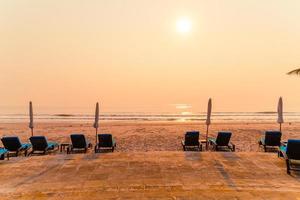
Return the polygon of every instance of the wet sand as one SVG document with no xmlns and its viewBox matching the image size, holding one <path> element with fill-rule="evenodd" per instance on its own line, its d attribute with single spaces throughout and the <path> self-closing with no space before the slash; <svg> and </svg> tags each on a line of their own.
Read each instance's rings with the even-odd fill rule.
<svg viewBox="0 0 300 200">
<path fill-rule="evenodd" d="M 186 131 L 193 130 L 198 130 L 201 134 L 200 138 L 205 140 L 206 126 L 197 122 L 120 122 L 116 121 L 112 122 L 107 121 L 100 123 L 100 128 L 99 133 L 109 133 L 113 134 L 117 142 L 117 152 L 136 152 L 159 151 L 182 151 L 181 142 Z M 226 131 L 231 131 L 233 134 L 231 141 L 236 145 L 236 151 L 241 152 L 255 152 L 260 151 L 257 144 L 258 139 L 263 135 L 264 131 L 269 130 L 276 130 L 280 127 L 275 123 L 215 123 L 210 126 L 209 133 L 209 137 L 215 137 L 217 132 L 221 130 Z M 45 135 L 49 141 L 64 142 L 70 142 L 69 135 L 73 133 L 84 133 L 91 142 L 95 144 L 95 130 L 92 126 L 92 123 L 72 123 L 63 122 L 59 123 L 35 123 L 34 135 Z M 19 136 L 22 142 L 28 142 L 31 133 L 27 123 L 0 123 L 0 136 L 16 135 Z M 287 123 L 283 125 L 283 140 L 290 138 L 300 138 L 300 123 Z"/>
</svg>

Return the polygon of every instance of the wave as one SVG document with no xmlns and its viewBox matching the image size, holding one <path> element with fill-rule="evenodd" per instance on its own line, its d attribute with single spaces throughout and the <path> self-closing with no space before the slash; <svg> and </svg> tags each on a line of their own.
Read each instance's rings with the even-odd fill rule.
<svg viewBox="0 0 300 200">
<path fill-rule="evenodd" d="M 52 116 L 65 117 L 73 117 L 77 115 L 67 114 L 55 114 Z"/>
</svg>

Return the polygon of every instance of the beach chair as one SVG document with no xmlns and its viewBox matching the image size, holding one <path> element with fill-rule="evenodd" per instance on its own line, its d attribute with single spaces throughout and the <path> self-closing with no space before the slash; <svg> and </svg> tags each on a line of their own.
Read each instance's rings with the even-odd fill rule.
<svg viewBox="0 0 300 200">
<path fill-rule="evenodd" d="M 89 147 L 90 149 L 92 146 L 92 144 L 86 139 L 84 134 L 71 134 L 70 136 L 72 144 L 71 144 L 67 150 L 67 152 L 68 154 L 73 152 L 84 151 L 82 152 L 86 153 Z"/>
<path fill-rule="evenodd" d="M 9 161 L 9 154 L 8 150 L 4 148 L 0 148 L 0 160 L 4 160 L 5 159 L 5 155 Z"/>
<path fill-rule="evenodd" d="M 22 144 L 19 139 L 20 138 L 13 136 L 9 136 L 11 137 L 5 137 L 1 138 L 1 140 L 3 144 L 5 149 L 9 151 L 9 153 L 15 153 L 16 156 L 20 155 L 18 154 L 24 152 L 24 155 L 27 156 L 27 153 L 30 148 L 31 148 L 31 144 Z"/>
<path fill-rule="evenodd" d="M 208 139 L 209 143 L 213 148 L 213 150 L 218 151 L 223 150 L 228 151 L 235 151 L 235 146 L 230 140 L 232 133 L 230 132 L 224 132 L 220 131 L 222 132 L 218 132 L 217 138 L 210 138 Z"/>
<path fill-rule="evenodd" d="M 198 151 L 202 151 L 202 145 L 199 141 L 199 137 L 200 133 L 197 131 L 188 131 L 190 132 L 186 132 L 185 137 L 184 141 L 183 139 L 182 142 L 183 150 L 186 151 L 188 149 L 197 149 Z"/>
<path fill-rule="evenodd" d="M 266 153 L 268 149 L 273 149 L 273 151 L 276 147 L 277 151 L 281 144 L 281 137 L 282 133 L 279 131 L 266 131 L 265 134 L 265 136 L 259 140 L 259 146 L 263 148 Z"/>
<path fill-rule="evenodd" d="M 300 158 L 300 140 L 293 139 L 289 139 L 286 145 L 284 145 L 280 146 L 278 153 L 278 157 L 283 156 L 284 160 L 285 158 L 287 169 L 287 173 L 290 174 L 290 170 L 300 171 L 300 162 L 299 164 Z M 298 161 L 298 163 L 295 163 L 295 161 Z M 297 164 L 299 165 L 296 165 Z"/>
<path fill-rule="evenodd" d="M 116 142 L 114 140 L 112 135 L 110 134 L 98 134 L 98 142 L 95 147 L 95 153 L 99 153 L 101 150 L 101 149 L 105 150 L 106 149 L 111 150 L 113 152 L 116 147 Z"/>
<path fill-rule="evenodd" d="M 55 142 L 48 142 L 45 136 L 33 136 L 29 138 L 32 145 L 32 151 L 28 155 L 33 154 L 37 152 L 40 153 L 45 154 L 50 151 L 58 150 L 59 148 L 59 144 Z"/>
</svg>

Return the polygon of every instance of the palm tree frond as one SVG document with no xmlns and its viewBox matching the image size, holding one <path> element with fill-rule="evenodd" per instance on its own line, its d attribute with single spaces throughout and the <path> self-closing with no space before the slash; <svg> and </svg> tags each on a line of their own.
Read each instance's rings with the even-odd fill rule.
<svg viewBox="0 0 300 200">
<path fill-rule="evenodd" d="M 298 69 L 296 69 L 291 71 L 286 74 L 290 75 L 300 75 L 300 68 Z"/>
</svg>

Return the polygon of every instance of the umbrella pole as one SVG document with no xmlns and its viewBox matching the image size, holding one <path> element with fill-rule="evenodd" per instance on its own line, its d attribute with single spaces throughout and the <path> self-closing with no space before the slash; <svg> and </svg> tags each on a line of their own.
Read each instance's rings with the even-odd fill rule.
<svg viewBox="0 0 300 200">
<path fill-rule="evenodd" d="M 31 136 L 33 136 L 33 128 L 31 128 Z"/>
<path fill-rule="evenodd" d="M 282 123 L 280 123 L 280 133 L 282 129 Z"/>
<path fill-rule="evenodd" d="M 209 125 L 207 125 L 206 136 L 206 150 L 208 150 L 208 137 Z"/>
<path fill-rule="evenodd" d="M 98 128 L 96 128 L 96 147 L 97 145 L 97 140 Z"/>
</svg>

